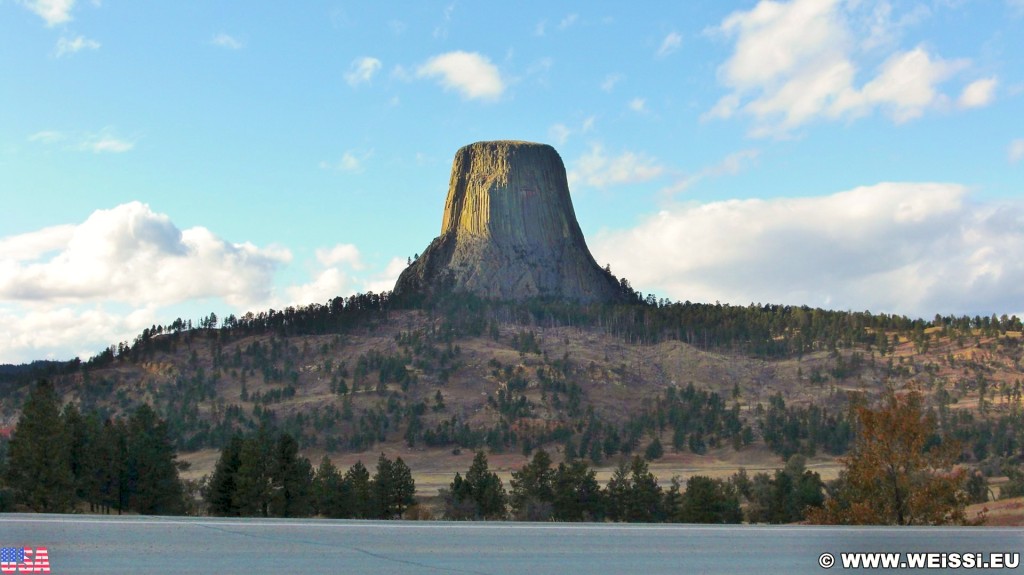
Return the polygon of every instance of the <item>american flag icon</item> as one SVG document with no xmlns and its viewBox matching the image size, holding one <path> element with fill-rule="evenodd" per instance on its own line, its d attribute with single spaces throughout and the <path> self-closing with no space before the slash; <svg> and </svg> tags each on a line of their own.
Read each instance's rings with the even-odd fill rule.
<svg viewBox="0 0 1024 575">
<path fill-rule="evenodd" d="M 0 573 L 4 574 L 19 573 L 51 573 L 47 548 L 43 547 L 35 549 L 27 548 L 1 547 L 0 552 Z"/>
<path fill-rule="evenodd" d="M 11 548 L 5 547 L 0 549 L 0 563 L 11 563 L 15 564 L 24 562 L 25 554 L 25 548 Z"/>
</svg>

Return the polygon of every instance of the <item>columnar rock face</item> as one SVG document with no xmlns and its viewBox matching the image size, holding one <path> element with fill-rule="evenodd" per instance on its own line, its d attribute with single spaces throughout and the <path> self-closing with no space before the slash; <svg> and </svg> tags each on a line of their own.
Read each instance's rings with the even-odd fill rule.
<svg viewBox="0 0 1024 575">
<path fill-rule="evenodd" d="M 494 299 L 519 300 L 535 297 L 555 298 L 583 302 L 615 301 L 621 297 L 619 286 L 612 275 L 598 266 L 587 247 L 573 210 L 564 165 L 556 150 L 549 145 L 512 141 L 477 142 L 460 149 L 455 156 L 442 222 L 441 235 L 433 240 L 424 253 L 400 275 L 394 291 L 396 296 L 417 294 L 430 295 L 447 292 L 467 292 Z"/>
</svg>

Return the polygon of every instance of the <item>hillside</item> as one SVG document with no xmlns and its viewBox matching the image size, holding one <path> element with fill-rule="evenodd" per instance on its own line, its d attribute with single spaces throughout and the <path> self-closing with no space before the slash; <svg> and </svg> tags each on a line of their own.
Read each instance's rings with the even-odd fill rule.
<svg viewBox="0 0 1024 575">
<path fill-rule="evenodd" d="M 737 307 L 659 302 L 623 306 L 499 305 L 476 300 L 453 302 L 430 309 L 400 309 L 381 297 L 233 318 L 206 318 L 193 330 L 184 322 L 153 328 L 85 363 L 41 366 L 32 376 L 48 373 L 66 400 L 114 416 L 146 401 L 167 419 L 184 459 L 195 462 L 194 476 L 212 468 L 212 455 L 234 431 L 254 429 L 262 423 L 291 432 L 311 459 L 330 452 L 337 461 L 373 460 L 381 450 L 412 456 L 440 478 L 465 468 L 467 453 L 479 448 L 509 455 L 506 468 L 517 465 L 523 453 L 543 444 L 556 454 L 572 451 L 600 466 L 631 452 L 643 453 L 655 436 L 664 444 L 666 456 L 652 467 L 663 476 L 706 469 L 781 465 L 784 457 L 800 451 L 822 466 L 846 449 L 852 436 L 848 410 L 852 401 L 869 401 L 887 386 L 921 389 L 944 428 L 963 441 L 965 462 L 1020 454 L 1024 429 L 1021 423 L 1021 336 L 1016 318 L 940 318 L 928 323 L 891 317 L 772 306 Z M 0 428 L 13 426 L 30 380 L 20 372 L 4 381 L 0 398 Z"/>
</svg>

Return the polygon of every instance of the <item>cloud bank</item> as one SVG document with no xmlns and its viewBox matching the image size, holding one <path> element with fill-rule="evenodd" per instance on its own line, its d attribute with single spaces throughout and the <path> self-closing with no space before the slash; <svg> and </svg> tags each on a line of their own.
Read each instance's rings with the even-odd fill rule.
<svg viewBox="0 0 1024 575">
<path fill-rule="evenodd" d="M 78 226 L 63 226 L 0 239 L 0 300 L 27 302 L 48 301 L 75 303 L 112 300 L 137 305 L 165 305 L 195 298 L 219 297 L 233 305 L 243 305 L 268 299 L 271 277 L 278 267 L 292 259 L 289 251 L 227 242 L 201 226 L 180 231 L 166 215 L 155 213 L 145 204 L 133 202 L 107 210 L 98 210 Z"/>
<path fill-rule="evenodd" d="M 41 359 L 89 358 L 117 341 L 130 341 L 148 326 L 168 323 L 178 316 L 193 319 L 212 310 L 221 315 L 320 303 L 360 291 L 390 291 L 406 263 L 404 259 L 392 258 L 382 270 L 369 268 L 356 245 L 344 243 L 315 250 L 315 262 L 303 262 L 309 280 L 276 286 L 278 277 L 293 261 L 293 254 L 285 248 L 229 242 L 203 226 L 181 230 L 166 216 L 139 202 L 133 202 L 94 212 L 83 223 L 54 226 L 31 232 L 0 238 L 0 363 L 18 363 Z"/>
<path fill-rule="evenodd" d="M 708 112 L 704 117 L 723 119 L 741 115 L 753 118 L 755 124 L 751 132 L 754 136 L 785 136 L 811 121 L 851 119 L 881 111 L 897 123 L 909 121 L 934 108 L 945 106 L 949 99 L 940 89 L 941 85 L 971 65 L 968 59 L 945 59 L 933 53 L 924 44 L 905 50 L 879 51 L 893 44 L 897 29 L 906 24 L 891 22 L 891 8 L 865 16 L 858 13 L 860 2 L 835 0 L 795 0 L 786 3 L 762 0 L 752 10 L 733 12 L 713 32 L 735 41 L 732 56 L 718 68 L 719 81 L 730 90 Z M 977 107 L 990 103 L 995 79 L 987 79 L 968 86 L 961 97 L 961 107 Z M 884 56 L 879 66 L 867 73 L 860 69 L 865 62 L 880 56 Z M 857 26 L 865 19 L 869 22 L 864 32 Z M 918 18 L 912 13 L 904 19 Z"/>
<path fill-rule="evenodd" d="M 972 201 L 966 188 L 952 183 L 882 183 L 820 197 L 740 200 L 678 206 L 653 215 L 632 229 L 604 231 L 591 244 L 598 263 L 611 263 L 614 273 L 628 278 L 634 287 L 682 301 L 725 302 L 733 304 L 774 303 L 904 314 L 930 319 L 935 314 L 1024 313 L 1024 204 L 982 204 Z"/>
</svg>

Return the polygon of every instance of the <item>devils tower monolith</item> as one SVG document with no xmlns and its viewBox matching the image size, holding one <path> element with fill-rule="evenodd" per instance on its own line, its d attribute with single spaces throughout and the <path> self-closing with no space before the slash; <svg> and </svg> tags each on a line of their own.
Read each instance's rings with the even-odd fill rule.
<svg viewBox="0 0 1024 575">
<path fill-rule="evenodd" d="M 395 297 L 432 296 L 444 293 L 468 292 L 486 298 L 506 300 L 521 300 L 538 297 L 584 302 L 610 302 L 622 299 L 622 291 L 614 277 L 595 262 L 587 247 L 572 206 L 564 164 L 554 148 L 546 144 L 512 141 L 476 142 L 462 148 L 455 155 L 442 221 L 441 233 L 399 277 L 394 292 Z"/>
</svg>

